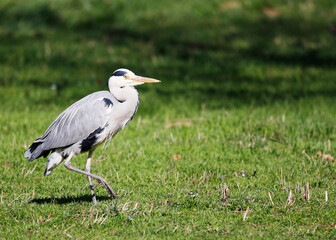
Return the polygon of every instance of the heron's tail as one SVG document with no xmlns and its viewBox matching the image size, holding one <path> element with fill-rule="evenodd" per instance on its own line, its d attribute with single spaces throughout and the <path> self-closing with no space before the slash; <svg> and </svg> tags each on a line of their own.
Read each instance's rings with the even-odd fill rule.
<svg viewBox="0 0 336 240">
<path fill-rule="evenodd" d="M 33 144 L 28 148 L 29 149 L 25 152 L 24 157 L 28 159 L 28 161 L 32 161 L 42 156 L 46 156 L 48 155 L 50 151 L 43 150 L 42 148 L 42 144 L 43 142 L 38 139 L 33 142 Z"/>
</svg>

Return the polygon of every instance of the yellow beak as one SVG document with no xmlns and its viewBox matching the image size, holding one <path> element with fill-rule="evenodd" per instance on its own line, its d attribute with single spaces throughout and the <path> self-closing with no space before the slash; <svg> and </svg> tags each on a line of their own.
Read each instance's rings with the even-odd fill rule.
<svg viewBox="0 0 336 240">
<path fill-rule="evenodd" d="M 139 76 L 135 76 L 130 78 L 132 79 L 131 80 L 138 82 L 149 83 L 157 83 L 162 81 L 156 79 L 150 78 Z"/>
</svg>

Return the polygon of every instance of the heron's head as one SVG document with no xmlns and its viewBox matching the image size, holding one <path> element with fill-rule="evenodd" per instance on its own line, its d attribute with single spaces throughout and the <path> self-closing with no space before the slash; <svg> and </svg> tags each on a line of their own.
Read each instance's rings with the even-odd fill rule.
<svg viewBox="0 0 336 240">
<path fill-rule="evenodd" d="M 129 86 L 133 86 L 140 85 L 144 83 L 156 83 L 161 81 L 151 78 L 149 78 L 135 75 L 133 72 L 127 69 L 122 68 L 116 70 L 109 79 L 108 84 L 110 89 L 116 87 L 121 88 Z"/>
</svg>

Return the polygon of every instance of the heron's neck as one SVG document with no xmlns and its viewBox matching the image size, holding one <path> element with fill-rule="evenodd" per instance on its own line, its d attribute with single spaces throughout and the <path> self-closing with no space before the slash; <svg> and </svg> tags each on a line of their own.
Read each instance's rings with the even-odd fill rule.
<svg viewBox="0 0 336 240">
<path fill-rule="evenodd" d="M 122 103 L 125 103 L 132 106 L 137 106 L 139 99 L 138 93 L 136 89 L 133 87 L 126 87 L 122 88 L 116 87 L 118 88 L 114 88 L 110 89 L 110 91 L 117 100 Z"/>
</svg>

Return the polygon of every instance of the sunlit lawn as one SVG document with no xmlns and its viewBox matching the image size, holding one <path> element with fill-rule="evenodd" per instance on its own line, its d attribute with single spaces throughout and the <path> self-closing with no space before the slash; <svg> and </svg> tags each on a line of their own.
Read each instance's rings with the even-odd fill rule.
<svg viewBox="0 0 336 240">
<path fill-rule="evenodd" d="M 229 238 L 318 238 L 331 239 L 336 237 L 335 149 L 336 137 L 336 81 L 336 39 L 327 28 L 334 23 L 336 9 L 333 1 L 233 1 L 171 1 L 163 3 L 156 1 L 5 1 L 0 2 L 0 178 L 0 239 L 52 238 L 95 239 L 123 238 L 127 239 L 150 238 L 208 239 Z M 132 122 L 116 136 L 110 146 L 95 150 L 92 172 L 104 177 L 120 196 L 112 201 L 103 187 L 97 187 L 98 205 L 93 207 L 86 177 L 60 166 L 48 177 L 43 176 L 46 160 L 42 158 L 29 163 L 23 156 L 25 150 L 67 106 L 89 93 L 105 88 L 107 79 L 116 68 L 126 67 L 138 74 L 163 80 L 160 84 L 137 87 L 140 93 L 139 110 Z M 72 160 L 74 165 L 84 169 L 87 155 L 81 155 Z"/>
</svg>

